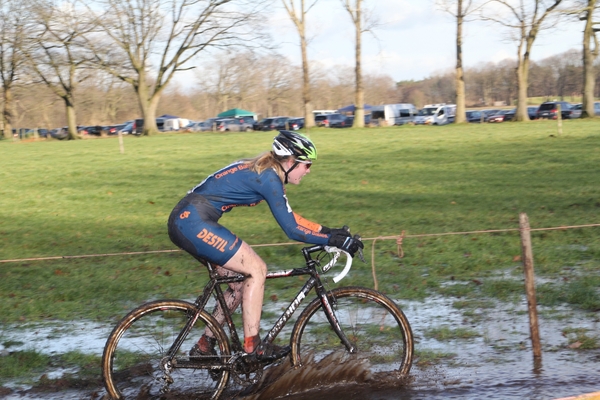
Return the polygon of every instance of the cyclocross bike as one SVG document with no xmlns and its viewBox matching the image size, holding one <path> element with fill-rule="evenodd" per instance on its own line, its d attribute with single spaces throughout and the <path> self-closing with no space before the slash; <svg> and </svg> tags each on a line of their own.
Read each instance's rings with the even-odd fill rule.
<svg viewBox="0 0 600 400">
<path fill-rule="evenodd" d="M 220 276 L 213 265 L 203 262 L 208 269 L 210 278 L 202 293 L 193 303 L 180 300 L 157 300 L 144 304 L 128 313 L 113 329 L 106 343 L 102 360 L 102 371 L 104 383 L 109 396 L 114 399 L 129 398 L 176 398 L 192 393 L 194 399 L 216 399 L 220 397 L 233 397 L 233 392 L 257 382 L 266 364 L 257 362 L 244 351 L 232 317 L 224 298 L 222 285 L 244 281 L 244 276 Z M 333 353 L 342 354 L 346 362 L 364 362 L 370 378 L 395 384 L 410 372 L 413 354 L 413 336 L 408 320 L 392 299 L 377 291 L 362 287 L 341 287 L 329 290 L 322 281 L 320 275 L 326 273 L 337 261 L 341 253 L 345 253 L 347 261 L 341 273 L 332 279 L 337 284 L 351 269 L 352 259 L 348 254 L 334 247 L 318 245 L 301 249 L 306 261 L 306 267 L 267 273 L 267 279 L 308 276 L 304 285 L 262 341 L 272 343 L 313 287 L 317 294 L 297 318 L 290 335 L 291 352 L 289 357 L 292 368 L 301 368 L 303 364 L 319 361 Z M 217 340 L 216 355 L 189 357 L 188 352 L 204 332 L 207 327 Z M 218 302 L 224 311 L 228 334 L 207 309 Z M 228 386 L 232 377 L 236 384 Z M 321 261 L 328 262 L 321 267 Z"/>
</svg>

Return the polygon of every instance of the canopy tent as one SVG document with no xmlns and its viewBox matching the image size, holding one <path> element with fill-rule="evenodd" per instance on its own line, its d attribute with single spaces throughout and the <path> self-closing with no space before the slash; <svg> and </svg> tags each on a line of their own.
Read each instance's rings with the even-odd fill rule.
<svg viewBox="0 0 600 400">
<path fill-rule="evenodd" d="M 253 118 L 257 114 L 250 111 L 249 111 L 237 108 L 234 108 L 229 110 L 222 112 L 217 115 L 217 117 L 222 118 L 233 118 L 245 116 L 252 116 Z"/>
<path fill-rule="evenodd" d="M 338 113 L 350 113 L 348 112 L 354 113 L 356 108 L 354 104 L 338 109 L 337 112 Z M 365 105 L 363 106 L 365 111 L 366 112 L 371 110 L 372 106 L 367 104 L 363 104 Z"/>
</svg>

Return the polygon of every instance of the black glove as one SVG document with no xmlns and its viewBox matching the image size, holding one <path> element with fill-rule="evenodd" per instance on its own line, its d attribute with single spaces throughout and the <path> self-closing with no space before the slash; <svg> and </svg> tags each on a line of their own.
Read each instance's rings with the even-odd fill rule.
<svg viewBox="0 0 600 400">
<path fill-rule="evenodd" d="M 326 234 L 351 236 L 350 234 L 350 230 L 348 226 L 344 226 L 343 228 L 330 228 L 322 225 L 321 228 L 320 232 Z"/>
<path fill-rule="evenodd" d="M 332 229 L 332 233 L 329 239 L 328 244 L 330 246 L 336 247 L 340 249 L 349 253 L 353 257 L 356 252 L 365 247 L 358 235 L 351 237 L 348 231 L 344 230 L 338 234 L 334 234 Z"/>
</svg>

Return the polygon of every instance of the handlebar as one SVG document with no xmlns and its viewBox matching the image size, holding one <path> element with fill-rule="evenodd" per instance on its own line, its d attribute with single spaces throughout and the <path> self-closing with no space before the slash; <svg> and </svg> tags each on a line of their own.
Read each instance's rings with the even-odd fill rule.
<svg viewBox="0 0 600 400">
<path fill-rule="evenodd" d="M 348 273 L 352 267 L 353 257 L 347 252 L 336 247 L 330 246 L 317 245 L 315 246 L 303 248 L 303 253 L 307 262 L 311 262 L 312 258 L 310 256 L 311 253 L 319 251 L 324 251 L 333 255 L 330 261 L 322 267 L 323 272 L 328 272 L 337 262 L 341 254 L 346 255 L 346 263 L 341 272 L 333 278 L 334 283 L 337 283 L 343 279 Z M 362 249 L 358 249 L 358 254 L 360 259 L 365 262 Z M 354 237 L 360 240 L 360 236 L 356 235 Z"/>
<path fill-rule="evenodd" d="M 338 275 L 333 278 L 334 283 L 337 283 L 343 279 L 347 274 L 351 268 L 353 259 L 350 254 L 346 252 L 335 247 L 324 246 L 324 250 L 329 253 L 334 255 L 328 263 L 322 267 L 324 272 L 327 272 L 337 261 L 339 257 L 342 253 L 346 256 L 346 264 L 343 269 Z"/>
</svg>

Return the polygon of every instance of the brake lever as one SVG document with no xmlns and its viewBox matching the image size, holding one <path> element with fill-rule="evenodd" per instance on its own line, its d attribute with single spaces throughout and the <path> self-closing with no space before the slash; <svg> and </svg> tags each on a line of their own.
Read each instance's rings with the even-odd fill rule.
<svg viewBox="0 0 600 400">
<path fill-rule="evenodd" d="M 363 253 L 363 249 L 359 247 L 358 249 L 358 253 L 360 260 L 364 263 L 366 263 Z M 362 240 L 360 236 L 360 235 L 356 234 L 355 236 L 354 234 L 354 239 L 360 241 L 362 244 Z"/>
<path fill-rule="evenodd" d="M 359 248 L 358 252 L 359 258 L 363 263 L 366 263 L 366 261 L 363 254 L 363 249 Z"/>
</svg>

